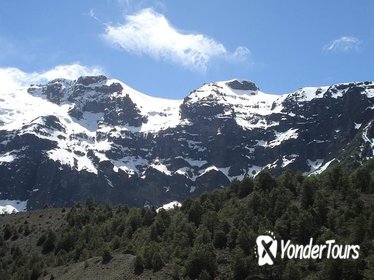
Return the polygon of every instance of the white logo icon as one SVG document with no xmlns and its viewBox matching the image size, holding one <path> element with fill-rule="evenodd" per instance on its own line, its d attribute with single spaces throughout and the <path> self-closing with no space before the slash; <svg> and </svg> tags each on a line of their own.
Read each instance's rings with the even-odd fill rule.
<svg viewBox="0 0 374 280">
<path fill-rule="evenodd" d="M 256 240 L 258 261 L 258 266 L 262 266 L 266 264 L 271 265 L 273 265 L 276 257 L 278 244 L 277 240 L 275 240 L 275 236 L 274 236 L 273 232 L 268 231 L 266 235 L 262 235 L 258 236 Z"/>
</svg>

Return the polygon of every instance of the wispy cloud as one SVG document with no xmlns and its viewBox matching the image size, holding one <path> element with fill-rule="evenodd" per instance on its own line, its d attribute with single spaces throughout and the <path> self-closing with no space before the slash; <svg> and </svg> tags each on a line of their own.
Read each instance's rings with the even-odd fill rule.
<svg viewBox="0 0 374 280">
<path fill-rule="evenodd" d="M 345 52 L 358 51 L 360 47 L 361 42 L 357 37 L 349 36 L 343 36 L 330 42 L 323 47 L 323 50 L 333 52 Z"/>
<path fill-rule="evenodd" d="M 7 91 L 22 87 L 27 86 L 33 83 L 42 83 L 50 81 L 59 78 L 63 78 L 72 80 L 76 79 L 81 76 L 94 75 L 104 74 L 104 70 L 102 68 L 95 66 L 91 67 L 83 66 L 79 64 L 71 64 L 69 65 L 60 65 L 46 71 L 38 72 L 25 72 L 17 68 L 0 68 L 0 92 Z"/>
<path fill-rule="evenodd" d="M 130 53 L 138 55 L 146 55 L 158 60 L 170 62 L 181 65 L 192 70 L 197 70 L 202 72 L 206 71 L 210 62 L 216 58 L 222 58 L 229 61 L 240 61 L 245 60 L 250 53 L 246 47 L 239 47 L 233 52 L 228 51 L 223 44 L 203 34 L 198 34 L 181 32 L 171 25 L 164 15 L 156 12 L 150 8 L 142 10 L 135 14 L 131 15 L 127 15 L 123 24 L 117 25 L 107 24 L 103 36 L 107 42 Z"/>
</svg>

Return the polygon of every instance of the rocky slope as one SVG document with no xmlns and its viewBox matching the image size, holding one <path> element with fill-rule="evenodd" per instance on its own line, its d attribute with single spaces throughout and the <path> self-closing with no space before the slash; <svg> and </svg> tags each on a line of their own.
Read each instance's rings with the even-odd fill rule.
<svg viewBox="0 0 374 280">
<path fill-rule="evenodd" d="M 349 160 L 359 163 L 373 156 L 374 138 L 373 122 L 374 118 L 374 82 L 366 82 L 339 84 L 326 87 L 303 88 L 289 94 L 275 95 L 263 93 L 253 82 L 234 80 L 205 84 L 182 100 L 168 100 L 147 96 L 130 88 L 120 81 L 101 76 L 89 76 L 73 80 L 58 79 L 45 84 L 0 92 L 0 199 L 18 201 L 22 206 L 26 200 L 28 209 L 40 208 L 47 203 L 54 206 L 72 205 L 75 201 L 84 200 L 91 195 L 97 201 L 128 204 L 134 206 L 159 205 L 172 200 L 180 200 L 213 188 L 227 185 L 231 179 L 255 175 L 263 169 L 270 169 L 275 175 L 288 168 L 309 174 L 321 172 L 336 161 Z"/>
</svg>

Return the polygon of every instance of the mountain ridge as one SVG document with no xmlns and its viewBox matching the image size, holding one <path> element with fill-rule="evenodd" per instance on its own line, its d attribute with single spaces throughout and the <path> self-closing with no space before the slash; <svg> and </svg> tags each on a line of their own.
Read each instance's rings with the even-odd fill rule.
<svg viewBox="0 0 374 280">
<path fill-rule="evenodd" d="M 360 162 L 373 156 L 374 83 L 370 82 L 348 83 L 322 87 L 307 87 L 288 94 L 274 95 L 262 92 L 255 83 L 236 79 L 205 84 L 180 100 L 167 100 L 142 94 L 119 81 L 102 76 L 84 76 L 75 80 L 57 79 L 47 83 L 1 93 L 0 113 L 0 199 L 27 200 L 28 208 L 40 208 L 46 203 L 56 206 L 72 205 L 76 201 L 83 201 L 91 194 L 98 200 L 140 206 L 151 204 L 157 205 L 195 195 L 218 186 L 227 186 L 232 179 L 255 175 L 266 168 L 278 175 L 284 169 L 300 170 L 306 174 L 320 173 L 335 161 L 348 159 Z M 347 148 L 353 151 L 340 158 Z"/>
</svg>

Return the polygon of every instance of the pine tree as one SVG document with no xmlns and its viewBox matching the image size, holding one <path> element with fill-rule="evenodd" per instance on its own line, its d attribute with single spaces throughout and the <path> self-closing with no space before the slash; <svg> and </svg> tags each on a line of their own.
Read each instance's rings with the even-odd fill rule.
<svg viewBox="0 0 374 280">
<path fill-rule="evenodd" d="M 220 249 L 222 249 L 226 247 L 227 239 L 225 232 L 223 230 L 219 230 L 215 232 L 214 237 L 213 243 L 215 248 Z"/>
<path fill-rule="evenodd" d="M 313 178 L 308 177 L 303 183 L 301 187 L 301 205 L 304 209 L 307 208 L 313 204 L 314 200 L 314 196 L 315 188 L 317 183 L 315 179 Z"/>
<path fill-rule="evenodd" d="M 49 229 L 45 240 L 43 244 L 42 251 L 43 254 L 47 254 L 54 250 L 55 249 L 56 235 L 54 231 L 50 229 Z"/>
<path fill-rule="evenodd" d="M 194 246 L 190 253 L 186 262 L 186 270 L 187 274 L 191 279 L 195 279 L 199 277 L 200 273 L 204 270 L 206 270 L 212 278 L 215 276 L 217 268 L 216 258 L 213 247 L 209 244 L 203 244 L 196 246 Z"/>
<path fill-rule="evenodd" d="M 154 219 L 154 218 L 156 215 L 156 213 L 150 209 L 146 209 L 142 219 L 143 221 L 143 225 L 148 226 L 149 226 L 153 223 Z"/>
<path fill-rule="evenodd" d="M 355 171 L 351 177 L 351 181 L 352 181 L 354 187 L 362 192 L 367 193 L 369 193 L 370 186 L 371 180 L 371 175 L 368 169 L 364 167 L 360 167 Z"/>
<path fill-rule="evenodd" d="M 165 265 L 163 261 L 159 252 L 155 252 L 153 255 L 152 260 L 152 266 L 154 271 L 158 271 Z"/>
<path fill-rule="evenodd" d="M 239 198 L 243 198 L 250 194 L 253 190 L 254 189 L 254 185 L 253 178 L 247 176 L 240 182 L 238 192 L 238 196 Z"/>
<path fill-rule="evenodd" d="M 194 223 L 197 228 L 200 224 L 201 220 L 201 216 L 203 212 L 203 210 L 201 206 L 199 201 L 195 200 L 192 203 L 190 208 L 188 212 L 188 219 L 189 221 Z"/>
<path fill-rule="evenodd" d="M 12 236 L 13 232 L 12 227 L 8 224 L 6 224 L 3 230 L 3 234 L 4 240 L 7 240 Z"/>
<path fill-rule="evenodd" d="M 134 264 L 134 273 L 137 275 L 139 275 L 143 273 L 144 267 L 143 260 L 141 256 L 136 256 Z"/>
<path fill-rule="evenodd" d="M 204 271 L 203 269 L 199 275 L 198 280 L 211 280 L 212 278 L 210 274 L 204 269 Z"/>
<path fill-rule="evenodd" d="M 231 264 L 232 278 L 235 279 L 239 280 L 246 279 L 249 273 L 249 268 L 247 260 L 241 249 L 239 249 L 234 251 L 232 255 Z"/>
<path fill-rule="evenodd" d="M 259 190 L 260 191 L 270 192 L 273 188 L 277 187 L 277 184 L 275 180 L 269 172 L 269 171 L 264 170 L 266 171 L 262 171 L 256 176 L 255 185 L 255 189 Z"/>
<path fill-rule="evenodd" d="M 103 251 L 102 256 L 102 263 L 105 264 L 109 263 L 112 258 L 113 258 L 109 250 L 107 249 L 109 248 L 105 248 Z"/>
<path fill-rule="evenodd" d="M 95 205 L 94 200 L 92 196 L 90 196 L 86 201 L 86 208 L 90 211 L 94 211 L 95 209 Z"/>
<path fill-rule="evenodd" d="M 237 240 L 237 245 L 243 250 L 246 255 L 248 255 L 252 249 L 250 240 L 248 234 L 249 234 L 249 230 L 247 226 L 242 226 L 241 230 L 239 232 Z"/>
<path fill-rule="evenodd" d="M 298 268 L 297 264 L 291 261 L 288 261 L 286 265 L 284 270 L 282 274 L 282 279 L 287 280 L 297 280 L 302 279 L 299 268 Z"/>
</svg>

